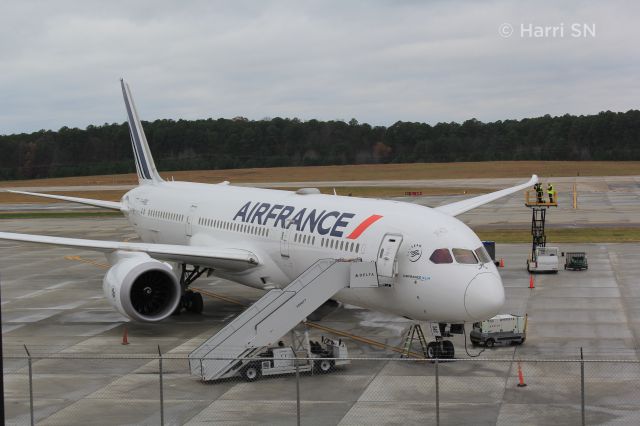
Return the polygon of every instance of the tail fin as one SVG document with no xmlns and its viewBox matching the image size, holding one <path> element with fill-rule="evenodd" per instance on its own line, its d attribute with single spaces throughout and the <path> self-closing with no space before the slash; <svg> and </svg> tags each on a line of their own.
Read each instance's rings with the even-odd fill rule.
<svg viewBox="0 0 640 426">
<path fill-rule="evenodd" d="M 162 179 L 158 173 L 151 154 L 146 137 L 135 107 L 129 86 L 121 78 L 121 83 L 125 105 L 127 112 L 128 121 L 132 145 L 136 163 L 136 168 L 140 184 L 162 182 Z"/>
</svg>

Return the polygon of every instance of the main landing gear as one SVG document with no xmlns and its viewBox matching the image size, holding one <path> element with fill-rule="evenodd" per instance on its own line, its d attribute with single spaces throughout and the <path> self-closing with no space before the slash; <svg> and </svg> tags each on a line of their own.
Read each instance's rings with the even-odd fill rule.
<svg viewBox="0 0 640 426">
<path fill-rule="evenodd" d="M 184 263 L 180 265 L 181 274 L 180 277 L 180 282 L 181 286 L 184 290 L 181 300 L 173 314 L 174 315 L 179 315 L 182 310 L 198 314 L 202 313 L 204 304 L 202 294 L 189 289 L 189 286 L 205 273 L 211 272 L 211 268 L 204 268 L 197 266 L 190 267 Z"/>
</svg>

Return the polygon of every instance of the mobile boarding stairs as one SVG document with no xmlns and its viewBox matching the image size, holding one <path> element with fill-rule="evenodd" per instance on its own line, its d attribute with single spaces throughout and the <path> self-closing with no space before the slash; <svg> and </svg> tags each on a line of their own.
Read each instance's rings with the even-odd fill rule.
<svg viewBox="0 0 640 426">
<path fill-rule="evenodd" d="M 377 275 L 376 262 L 366 262 L 355 260 L 322 259 L 316 262 L 283 289 L 272 289 L 228 324 L 220 331 L 190 353 L 189 360 L 191 374 L 199 377 L 204 381 L 216 380 L 238 372 L 245 364 L 241 359 L 256 357 L 264 347 L 275 343 L 315 310 L 341 290 L 345 288 L 369 288 L 389 285 L 391 278 Z"/>
</svg>

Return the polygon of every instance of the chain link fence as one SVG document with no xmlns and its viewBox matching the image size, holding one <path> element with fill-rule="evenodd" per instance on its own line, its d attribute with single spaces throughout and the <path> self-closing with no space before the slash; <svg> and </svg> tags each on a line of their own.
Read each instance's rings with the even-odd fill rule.
<svg viewBox="0 0 640 426">
<path fill-rule="evenodd" d="M 473 359 L 439 360 L 422 360 L 395 358 L 350 358 L 347 365 L 331 365 L 330 371 L 325 373 L 315 359 L 300 358 L 288 361 L 294 366 L 287 374 L 247 376 L 243 370 L 248 365 L 267 366 L 275 359 L 263 357 L 246 360 L 236 375 L 207 383 L 191 374 L 188 356 L 167 354 L 98 356 L 77 354 L 33 355 L 4 357 L 5 424 L 28 425 L 122 425 L 281 424 L 324 425 L 421 424 L 449 425 L 458 424 L 491 425 L 536 424 L 640 424 L 640 362 L 631 360 Z M 315 361 L 315 368 L 309 367 L 309 361 Z"/>
</svg>

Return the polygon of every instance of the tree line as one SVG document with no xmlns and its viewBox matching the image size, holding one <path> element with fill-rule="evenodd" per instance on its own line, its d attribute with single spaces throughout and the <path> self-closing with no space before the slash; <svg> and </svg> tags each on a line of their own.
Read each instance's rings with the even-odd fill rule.
<svg viewBox="0 0 640 426">
<path fill-rule="evenodd" d="M 165 171 L 180 170 L 347 164 L 480 161 L 499 160 L 640 160 L 640 110 L 632 110 L 622 113 L 606 112 L 585 116 L 562 115 L 484 123 L 473 118 L 461 124 L 454 122 L 431 125 L 417 122 L 397 122 L 389 127 L 368 125 L 353 119 L 348 122 L 274 118 L 254 121 L 245 119 L 170 120 L 166 119 L 143 123 L 158 168 Z M 88 125 L 86 129 L 63 127 L 57 131 L 43 130 L 36 132 L 0 136 L 0 180 L 126 173 L 135 171 L 127 124 Z"/>
</svg>

